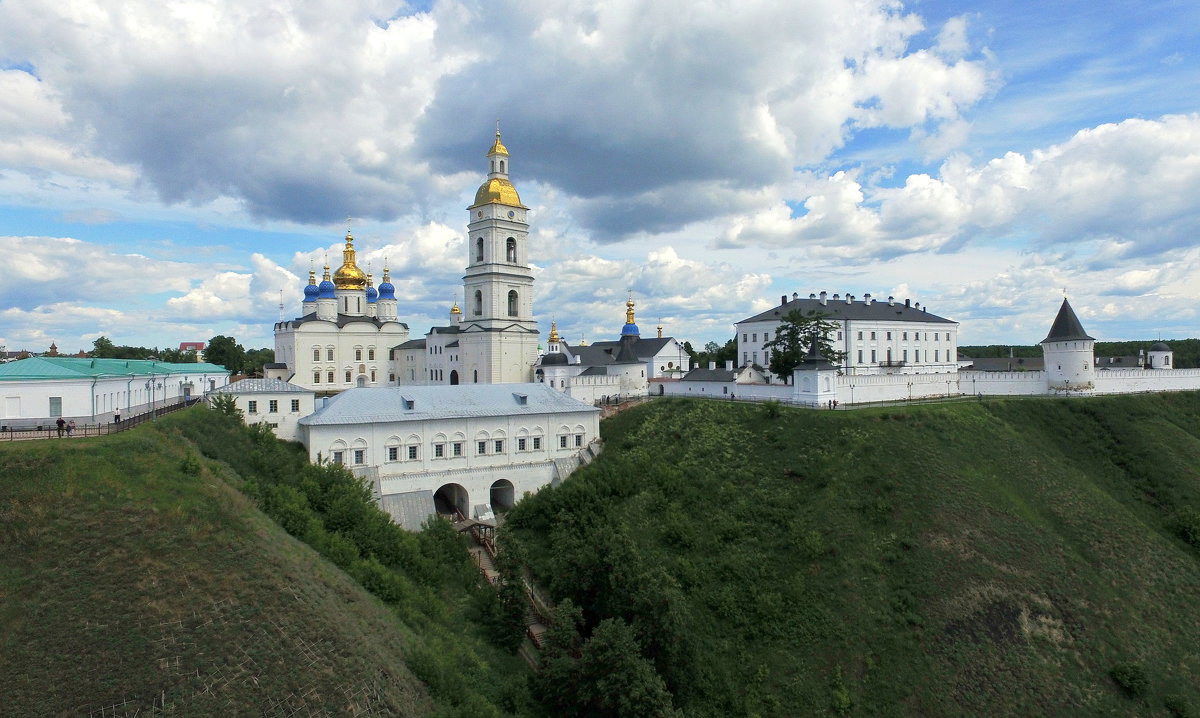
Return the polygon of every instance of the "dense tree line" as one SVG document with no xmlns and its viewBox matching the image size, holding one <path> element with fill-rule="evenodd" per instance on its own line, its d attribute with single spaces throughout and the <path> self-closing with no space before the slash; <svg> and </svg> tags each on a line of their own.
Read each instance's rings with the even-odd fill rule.
<svg viewBox="0 0 1200 718">
<path fill-rule="evenodd" d="M 961 345 L 957 348 L 960 354 L 974 358 L 1020 357 L 1030 357 L 1041 358 L 1043 354 L 1041 345 L 993 345 Z M 1174 339 L 1165 341 L 1173 350 L 1175 368 L 1193 368 L 1200 367 L 1200 339 Z M 1094 350 L 1096 356 L 1136 356 L 1139 351 L 1146 351 L 1159 339 L 1114 342 L 1106 341 L 1096 341 Z"/>
<path fill-rule="evenodd" d="M 236 374 L 262 375 L 264 365 L 274 361 L 274 350 L 267 348 L 246 350 L 232 337 L 217 335 L 209 340 L 204 351 L 204 358 L 206 362 L 222 366 Z M 186 363 L 198 361 L 196 351 L 167 348 L 116 345 L 105 335 L 94 340 L 90 356 L 97 358 L 136 359 L 152 359 L 172 363 Z"/>
</svg>

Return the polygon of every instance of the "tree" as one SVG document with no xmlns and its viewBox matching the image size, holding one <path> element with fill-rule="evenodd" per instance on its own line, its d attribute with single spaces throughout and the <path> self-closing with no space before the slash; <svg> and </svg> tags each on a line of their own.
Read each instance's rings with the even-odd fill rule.
<svg viewBox="0 0 1200 718">
<path fill-rule="evenodd" d="M 116 356 L 116 349 L 112 341 L 107 336 L 100 336 L 94 340 L 91 355 L 94 358 L 112 358 Z"/>
<path fill-rule="evenodd" d="M 232 338 L 220 334 L 211 338 L 205 351 L 205 357 L 207 362 L 222 366 L 231 372 L 236 373 L 241 371 L 246 362 L 246 350 Z"/>
<path fill-rule="evenodd" d="M 274 349 L 268 348 L 246 350 L 244 370 L 247 374 L 262 376 L 264 365 L 275 361 Z"/>
<path fill-rule="evenodd" d="M 805 313 L 799 309 L 794 309 L 784 316 L 775 333 L 775 337 L 764 344 L 764 349 L 770 351 L 769 369 L 773 374 L 784 379 L 785 383 L 789 383 L 794 369 L 800 365 L 810 349 L 815 337 L 821 354 L 834 365 L 841 365 L 845 358 L 845 352 L 835 349 L 832 342 L 832 337 L 838 326 L 835 322 L 829 321 L 826 314 L 815 311 Z"/>
</svg>

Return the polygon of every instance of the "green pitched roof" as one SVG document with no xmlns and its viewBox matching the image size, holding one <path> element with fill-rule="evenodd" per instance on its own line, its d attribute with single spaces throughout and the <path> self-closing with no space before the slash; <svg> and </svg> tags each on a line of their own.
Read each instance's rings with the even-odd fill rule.
<svg viewBox="0 0 1200 718">
<path fill-rule="evenodd" d="M 170 363 L 148 360 L 59 357 L 32 357 L 0 365 L 0 381 L 18 381 L 40 379 L 70 379 L 121 376 L 145 376 L 153 374 L 172 375 L 212 374 L 228 374 L 228 370 L 220 366 L 208 363 Z"/>
</svg>

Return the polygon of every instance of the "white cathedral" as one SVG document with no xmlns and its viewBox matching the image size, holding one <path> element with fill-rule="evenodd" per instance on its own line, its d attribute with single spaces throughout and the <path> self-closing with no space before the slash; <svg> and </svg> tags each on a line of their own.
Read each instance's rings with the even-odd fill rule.
<svg viewBox="0 0 1200 718">
<path fill-rule="evenodd" d="M 533 275 L 529 264 L 527 211 L 509 177 L 509 154 L 498 132 L 487 154 L 488 173 L 468 211 L 468 263 L 463 281 L 466 315 L 455 303 L 447 326 L 432 327 L 423 339 L 409 340 L 409 327 L 398 319 L 395 291 L 386 266 L 380 287 L 372 287 L 373 279 L 356 265 L 353 237 L 347 233 L 342 266 L 331 276 L 327 265 L 319 285 L 312 270 L 304 294 L 302 316 L 275 324 L 275 358 L 268 374 L 321 393 L 334 393 L 354 387 L 515 383 L 531 381 L 538 356 L 539 333 L 533 315 Z"/>
</svg>

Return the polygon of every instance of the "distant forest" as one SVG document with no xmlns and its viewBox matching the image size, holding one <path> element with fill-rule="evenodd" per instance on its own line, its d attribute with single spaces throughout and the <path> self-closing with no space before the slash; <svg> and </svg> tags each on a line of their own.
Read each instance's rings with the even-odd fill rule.
<svg viewBox="0 0 1200 718">
<path fill-rule="evenodd" d="M 1006 357 L 1010 355 L 1016 357 L 1042 357 L 1041 345 L 960 345 L 958 349 L 961 355 L 977 358 Z M 1174 364 L 1176 368 L 1195 368 L 1200 366 L 1200 338 L 1164 340 L 1174 352 Z M 1095 346 L 1095 356 L 1136 356 L 1139 350 L 1147 350 L 1153 344 L 1161 340 L 1149 340 L 1114 342 L 1096 341 Z"/>
</svg>

